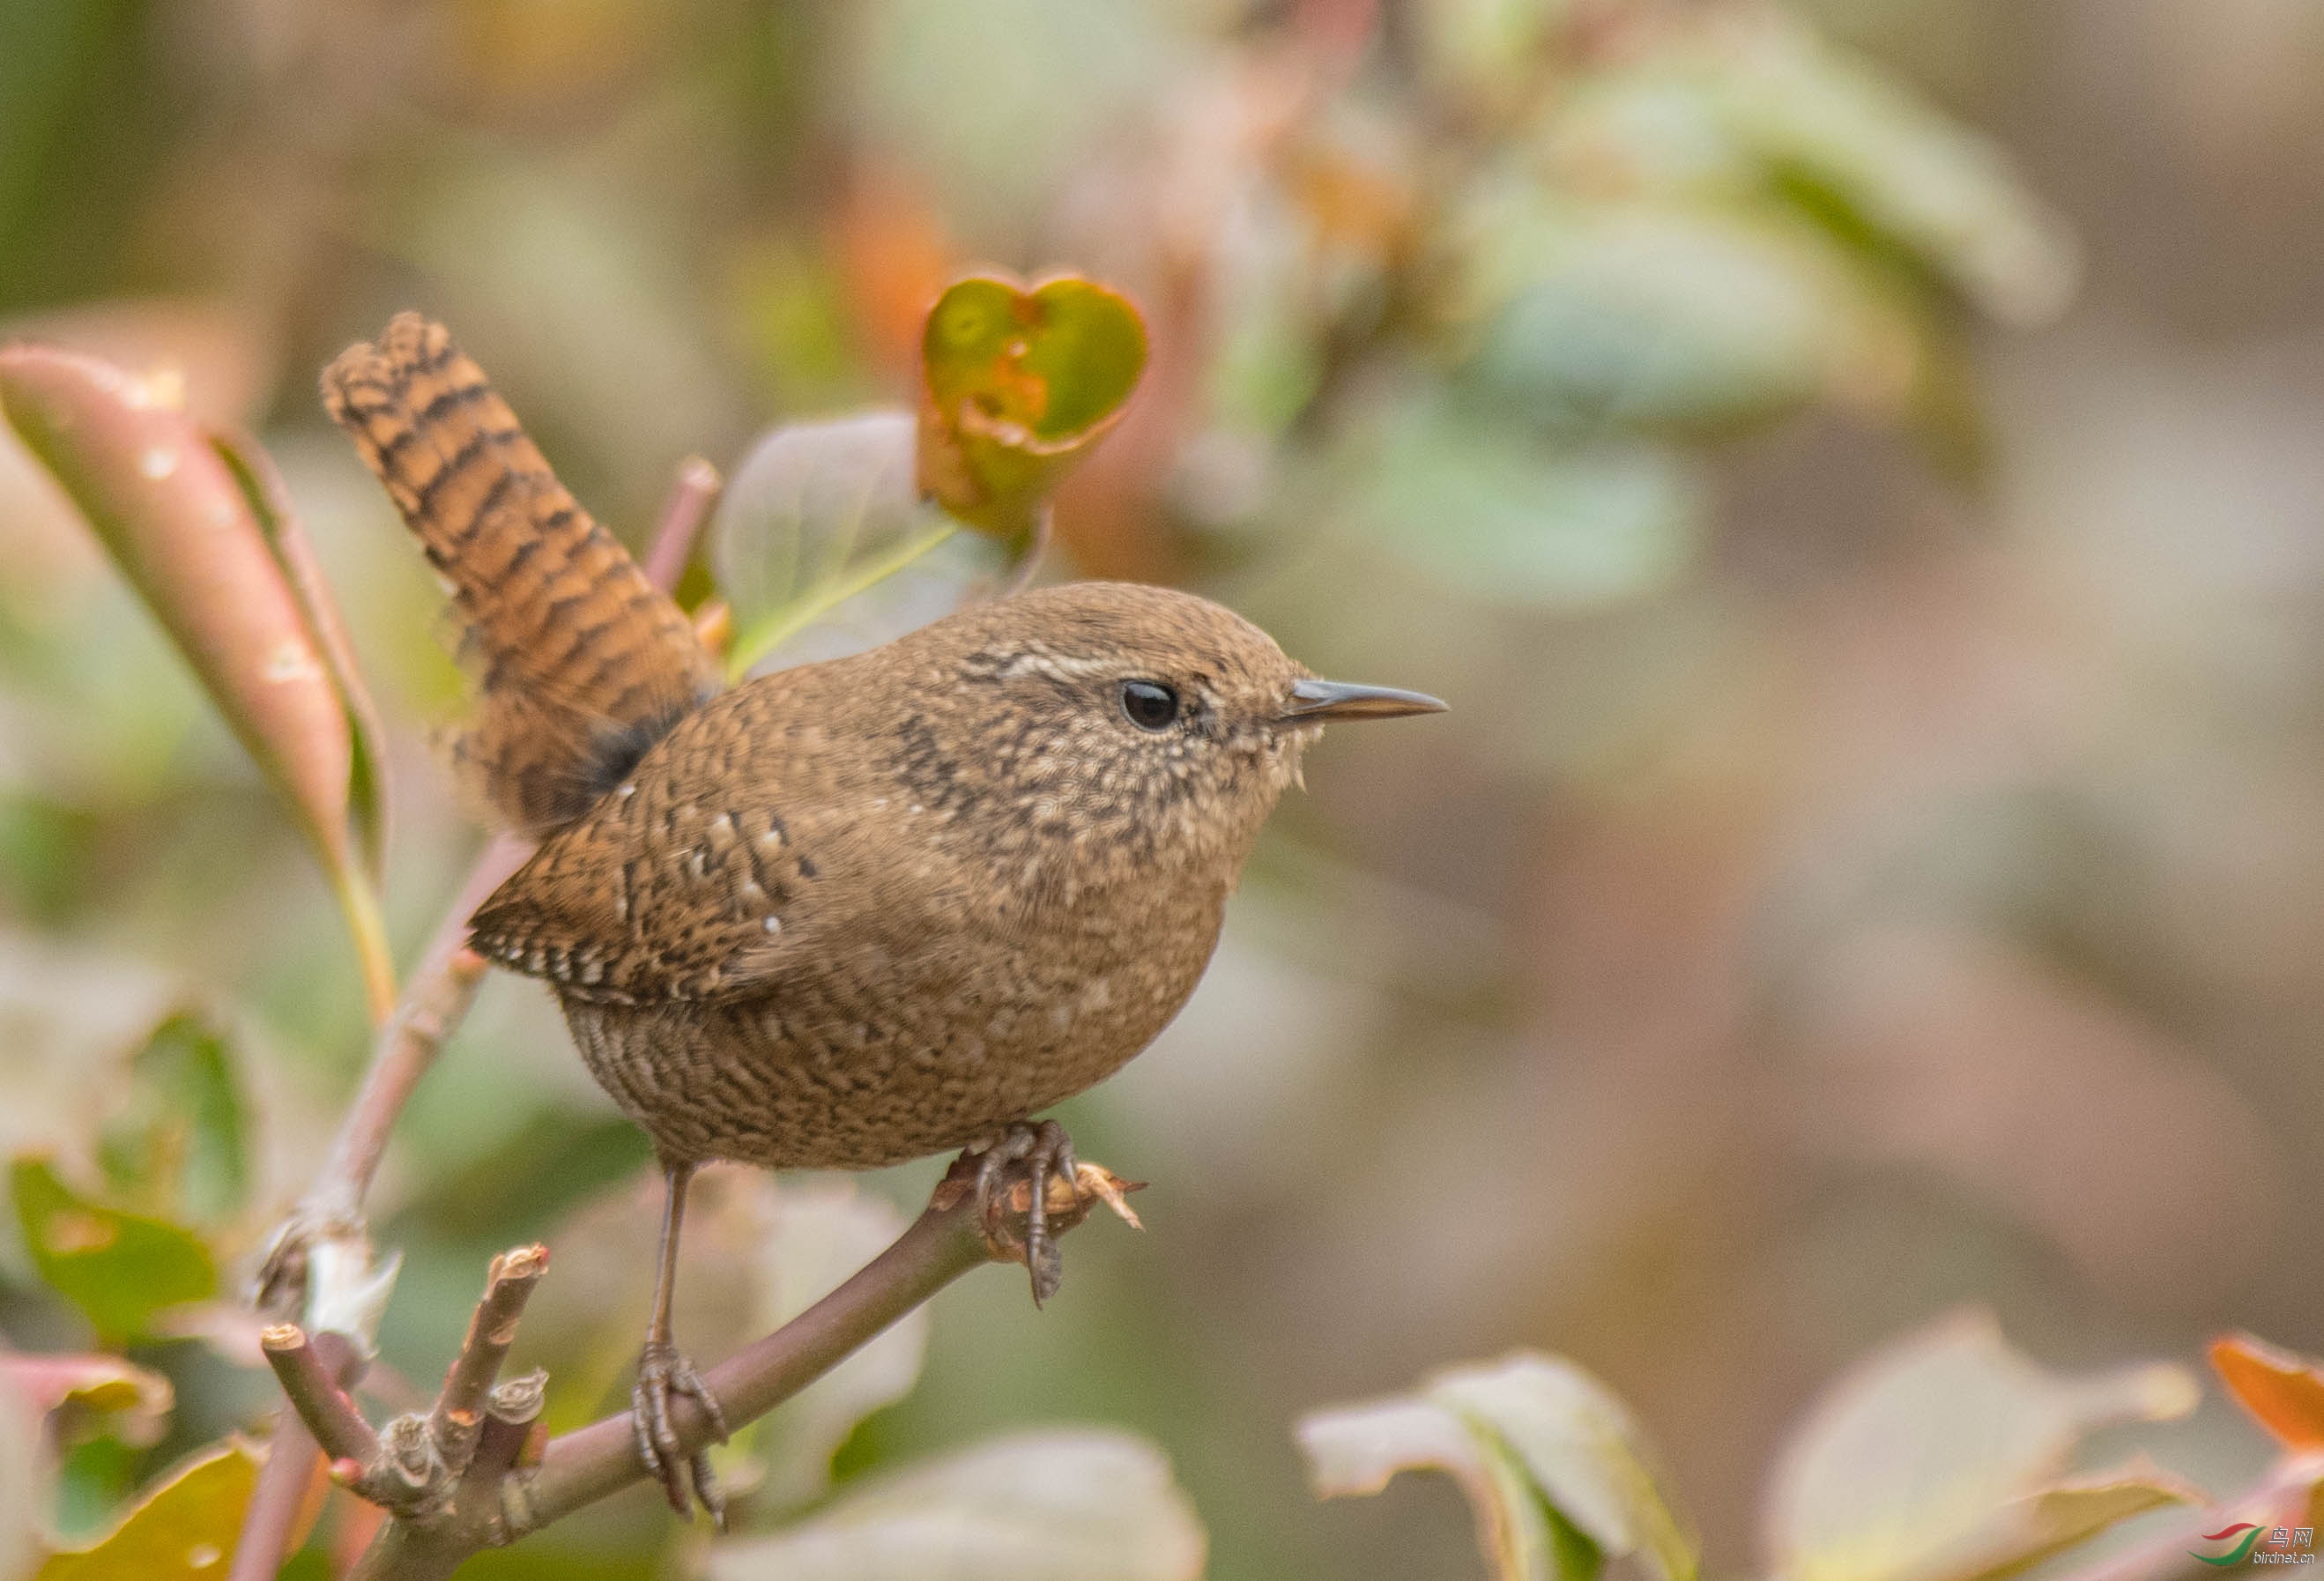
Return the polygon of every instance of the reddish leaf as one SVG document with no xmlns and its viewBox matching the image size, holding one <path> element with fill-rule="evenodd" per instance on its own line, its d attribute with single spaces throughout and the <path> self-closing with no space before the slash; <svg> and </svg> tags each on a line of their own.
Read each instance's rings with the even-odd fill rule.
<svg viewBox="0 0 2324 1581">
<path fill-rule="evenodd" d="M 26 1402 L 39 1414 L 68 1410 L 78 1419 L 72 1429 L 95 1429 L 138 1448 L 149 1447 L 161 1437 L 174 1402 L 173 1388 L 167 1377 L 106 1354 L 26 1354 L 0 1352 L 0 1368 Z"/>
<path fill-rule="evenodd" d="M 357 725 L 369 705 L 347 689 L 317 620 L 331 619 L 317 588 L 298 586 L 312 574 L 293 523 L 260 519 L 271 480 L 247 462 L 241 475 L 221 452 L 217 438 L 152 385 L 98 359 L 39 344 L 0 347 L 0 410 L 62 486 L 191 665 L 226 719 L 300 817 L 337 887 L 362 953 L 375 1010 L 383 1015 L 393 991 L 375 904 L 348 837 L 355 791 L 362 791 L 365 848 L 375 845 L 368 749 L 358 755 Z"/>
</svg>

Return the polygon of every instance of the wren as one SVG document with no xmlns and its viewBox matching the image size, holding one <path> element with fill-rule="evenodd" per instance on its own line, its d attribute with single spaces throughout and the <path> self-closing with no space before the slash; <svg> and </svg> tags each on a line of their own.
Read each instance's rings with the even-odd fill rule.
<svg viewBox="0 0 2324 1581">
<path fill-rule="evenodd" d="M 456 753 L 506 821 L 541 835 L 538 850 L 473 916 L 472 945 L 493 962 L 549 985 L 593 1076 L 652 1139 L 668 1178 L 657 1291 L 632 1404 L 641 1455 L 682 1513 L 693 1495 L 721 1514 L 706 1457 L 681 1457 L 668 1416 L 672 1394 L 693 1395 L 724 1434 L 718 1406 L 671 1342 L 669 1313 L 687 1184 L 706 1161 L 860 1171 L 954 1149 L 982 1151 L 979 1194 L 991 1224 L 999 1164 L 1022 1163 L 1033 1183 L 1023 1248 L 1038 1301 L 1055 1291 L 1061 1267 L 1042 1210 L 1048 1174 L 1074 1169 L 1069 1140 L 1041 1111 L 1104 1079 L 1150 1043 L 1188 998 L 1217 942 L 1224 906 L 1259 831 L 1325 722 L 1441 711 L 1420 694 L 1317 680 L 1255 626 L 1213 602 L 1157 586 L 1073 582 L 974 605 L 864 654 L 775 672 L 719 694 L 684 618 L 563 491 L 478 370 L 438 326 L 407 315 L 326 372 L 326 397 L 450 584 L 479 685 L 478 719 Z"/>
</svg>

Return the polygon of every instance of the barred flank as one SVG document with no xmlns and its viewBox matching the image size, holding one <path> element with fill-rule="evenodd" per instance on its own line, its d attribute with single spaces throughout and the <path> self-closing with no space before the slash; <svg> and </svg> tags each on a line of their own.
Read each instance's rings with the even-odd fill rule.
<svg viewBox="0 0 2324 1581">
<path fill-rule="evenodd" d="M 441 326 L 409 313 L 396 317 L 375 344 L 352 345 L 324 372 L 325 407 L 353 440 L 449 587 L 461 628 L 460 657 L 477 683 L 477 715 L 455 743 L 454 758 L 487 802 L 516 828 L 536 833 L 575 819 L 618 780 L 653 741 L 718 688 L 718 672 L 676 604 L 650 584 L 620 543 L 586 512 L 556 478 L 506 404 Z"/>
</svg>

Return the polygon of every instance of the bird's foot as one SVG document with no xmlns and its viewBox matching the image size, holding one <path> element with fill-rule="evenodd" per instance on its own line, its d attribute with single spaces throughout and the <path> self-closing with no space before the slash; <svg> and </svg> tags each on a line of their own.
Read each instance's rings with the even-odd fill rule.
<svg viewBox="0 0 2324 1581">
<path fill-rule="evenodd" d="M 955 1177 L 973 1162 L 973 1195 L 979 1223 L 995 1256 L 1026 1263 L 1037 1307 L 1056 1292 L 1063 1276 L 1057 1234 L 1078 1221 L 1094 1202 L 1102 1201 L 1133 1227 L 1143 1227 L 1125 1200 L 1125 1192 L 1140 1189 L 1143 1182 L 1123 1181 L 1102 1166 L 1077 1160 L 1069 1136 L 1056 1121 L 1018 1121 L 992 1140 L 969 1149 L 955 1168 Z M 1010 1221 L 1020 1213 L 1026 1220 L 1022 1240 L 1014 1233 Z"/>
<path fill-rule="evenodd" d="M 725 1530 L 725 1507 L 705 1448 L 688 1456 L 683 1451 L 670 1419 L 670 1402 L 675 1395 L 694 1398 L 708 1418 L 716 1441 L 724 1443 L 729 1436 L 721 1406 L 689 1362 L 668 1343 L 650 1340 L 641 1354 L 637 1381 L 632 1396 L 632 1420 L 640 1458 L 650 1475 L 659 1481 L 674 1511 L 687 1516 L 697 1500 L 721 1533 Z"/>
</svg>

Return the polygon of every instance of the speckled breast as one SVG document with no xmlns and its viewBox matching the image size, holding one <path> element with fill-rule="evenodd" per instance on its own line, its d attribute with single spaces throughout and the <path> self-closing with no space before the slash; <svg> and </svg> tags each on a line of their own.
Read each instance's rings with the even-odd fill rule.
<svg viewBox="0 0 2324 1581">
<path fill-rule="evenodd" d="M 1223 896 L 1156 896 L 1156 905 L 1083 906 L 1020 944 L 988 940 L 966 959 L 895 961 L 885 974 L 798 975 L 748 999 L 620 1005 L 567 998 L 564 1009 L 579 1049 L 596 1079 L 670 1159 L 727 1159 L 774 1167 L 871 1169 L 964 1146 L 1102 1080 L 1150 1043 L 1192 993 L 1216 941 Z"/>
</svg>

